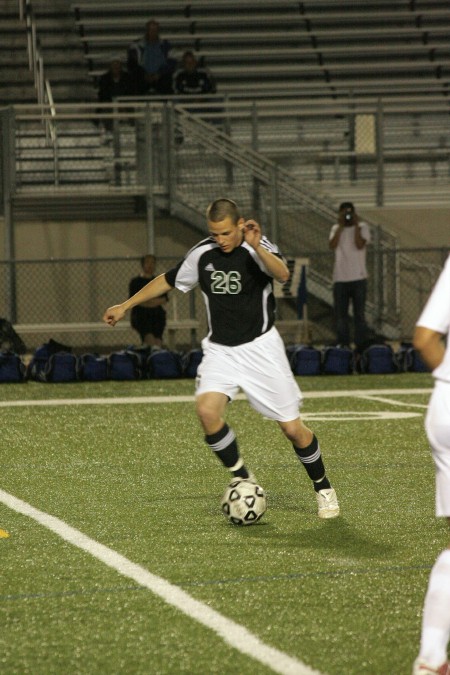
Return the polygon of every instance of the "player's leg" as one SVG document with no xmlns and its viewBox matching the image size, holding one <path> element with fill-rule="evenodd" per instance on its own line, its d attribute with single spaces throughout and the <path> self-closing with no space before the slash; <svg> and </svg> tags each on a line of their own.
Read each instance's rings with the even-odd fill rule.
<svg viewBox="0 0 450 675">
<path fill-rule="evenodd" d="M 203 357 L 197 372 L 196 385 L 196 411 L 205 434 L 205 441 L 224 466 L 230 471 L 233 477 L 246 478 L 251 477 L 240 454 L 235 433 L 228 425 L 225 420 L 225 412 L 228 402 L 232 400 L 239 390 L 239 386 L 236 382 L 235 362 L 233 349 L 211 343 L 206 339 L 202 341 Z"/>
<path fill-rule="evenodd" d="M 161 319 L 157 317 L 147 321 L 145 334 L 143 340 L 143 342 L 146 346 L 157 347 L 161 348 L 163 343 L 162 341 L 162 337 L 165 325 L 165 319 Z"/>
<path fill-rule="evenodd" d="M 356 347 L 360 350 L 367 346 L 368 332 L 365 316 L 365 309 L 367 289 L 367 279 L 362 279 L 351 283 L 352 289 L 352 296 L 354 327 L 354 339 Z"/>
<path fill-rule="evenodd" d="M 142 340 L 142 344 L 148 347 L 161 347 L 162 345 L 162 339 L 160 338 L 155 337 L 152 333 L 145 333 L 143 336 Z"/>
<path fill-rule="evenodd" d="M 432 569 L 425 598 L 423 610 L 421 640 L 419 656 L 414 665 L 413 675 L 430 675 L 434 673 L 441 675 L 450 675 L 450 664 L 447 660 L 447 648 L 450 638 L 450 546 L 439 555 Z M 448 521 L 450 527 L 450 517 Z"/>
<path fill-rule="evenodd" d="M 277 422 L 285 435 L 292 443 L 296 453 L 313 482 L 319 507 L 319 517 L 329 518 L 339 515 L 339 508 L 335 492 L 327 478 L 318 441 L 312 432 L 300 419 L 299 412 L 302 396 L 287 359 L 284 344 L 278 332 L 274 328 L 248 347 L 242 346 L 235 358 L 242 359 L 243 366 L 239 384 L 253 408 L 264 416 Z"/>
<path fill-rule="evenodd" d="M 299 460 L 304 467 L 310 479 L 312 480 L 318 504 L 319 512 L 319 516 L 323 518 L 332 518 L 339 515 L 339 506 L 336 494 L 327 476 L 318 440 L 311 430 L 304 423 L 299 417 L 290 421 L 278 421 L 280 428 L 293 445 L 294 450 Z"/>
<path fill-rule="evenodd" d="M 337 343 L 343 345 L 350 345 L 349 305 L 350 301 L 348 282 L 335 282 L 333 286 L 333 293 L 334 309 L 336 329 Z"/>
<path fill-rule="evenodd" d="M 433 673 L 440 675 L 450 675 L 450 665 L 447 660 L 447 647 L 450 640 L 450 546 L 439 555 L 432 569 L 424 602 L 419 656 L 414 665 L 413 675 L 427 675 Z M 450 384 L 443 382 L 436 382 L 430 402 L 426 420 L 426 429 L 436 468 L 436 516 L 446 517 L 450 527 Z"/>
<path fill-rule="evenodd" d="M 229 399 L 225 394 L 218 392 L 207 392 L 197 396 L 196 401 L 196 411 L 205 434 L 205 441 L 224 466 L 229 470 L 234 477 L 244 478 L 250 478 L 250 473 L 245 466 L 239 451 L 236 436 L 233 430 L 229 427 L 224 418 L 226 407 Z"/>
</svg>

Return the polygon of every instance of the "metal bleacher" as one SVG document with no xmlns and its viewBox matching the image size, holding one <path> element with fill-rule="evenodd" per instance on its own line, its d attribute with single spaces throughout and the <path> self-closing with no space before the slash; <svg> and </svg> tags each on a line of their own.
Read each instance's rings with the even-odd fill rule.
<svg viewBox="0 0 450 675">
<path fill-rule="evenodd" d="M 360 207 L 382 204 L 377 188 L 382 178 L 384 204 L 417 203 L 434 198 L 449 205 L 450 145 L 449 89 L 450 85 L 450 8 L 447 0 L 370 0 L 356 4 L 353 0 L 315 0 L 307 3 L 288 0 L 245 0 L 125 2 L 98 0 L 73 4 L 70 0 L 57 0 L 63 19 L 48 14 L 48 2 L 36 0 L 36 19 L 46 70 L 54 96 L 54 104 L 30 109 L 15 103 L 16 160 L 15 191 L 12 201 L 13 217 L 29 218 L 51 213 L 58 219 L 86 213 L 93 217 L 120 217 L 140 209 L 144 200 L 188 222 L 203 219 L 204 201 L 228 189 L 251 213 L 256 208 L 263 210 L 283 248 L 297 256 L 304 247 L 312 254 L 325 240 L 338 202 L 350 195 Z M 97 113 L 95 82 L 113 54 L 125 57 L 128 44 L 142 35 L 146 21 L 153 16 L 160 21 L 162 37 L 169 39 L 178 59 L 185 49 L 193 49 L 201 63 L 212 70 L 218 85 L 217 99 L 196 113 L 178 100 L 119 103 L 104 113 L 114 118 L 114 131 L 108 139 L 101 132 L 101 114 Z M 387 335 L 397 335 L 396 273 L 390 258 L 396 239 L 377 227 L 379 260 L 374 255 L 372 277 L 379 279 L 369 306 L 371 316 Z M 330 304 L 330 270 L 311 258 L 310 292 L 323 303 Z M 367 147 L 357 147 L 357 116 L 369 127 Z M 57 47 L 61 26 L 66 26 L 70 51 Z M 374 137 L 380 119 L 383 137 Z M 74 55 L 76 70 L 67 70 Z M 385 274 L 390 286 L 380 284 Z"/>
<path fill-rule="evenodd" d="M 448 93 L 450 70 L 450 7 L 446 0 L 400 0 L 394 3 L 378 0 L 362 3 L 328 0 L 309 2 L 294 2 L 290 0 L 249 0 L 245 2 L 218 0 L 213 3 L 198 0 L 190 3 L 173 1 L 152 3 L 151 14 L 160 20 L 162 35 L 172 43 L 174 55 L 179 57 L 185 49 L 192 49 L 200 61 L 214 73 L 220 92 L 242 94 L 292 90 L 301 95 L 329 96 L 334 95 L 378 95 L 422 93 Z M 73 8 L 90 75 L 94 79 L 103 69 L 112 52 L 125 54 L 127 45 L 142 35 L 145 22 L 149 17 L 149 4 L 142 2 L 99 2 L 73 4 Z"/>
</svg>

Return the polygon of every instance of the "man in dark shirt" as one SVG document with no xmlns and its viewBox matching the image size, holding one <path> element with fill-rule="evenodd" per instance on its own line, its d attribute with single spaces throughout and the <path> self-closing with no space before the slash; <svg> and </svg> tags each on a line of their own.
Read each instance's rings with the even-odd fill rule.
<svg viewBox="0 0 450 675">
<path fill-rule="evenodd" d="M 335 491 L 327 478 L 317 438 L 299 417 L 302 396 L 287 359 L 283 342 L 274 325 L 275 303 L 273 292 L 273 278 L 285 283 L 289 277 L 289 270 L 277 247 L 264 236 L 258 223 L 241 217 L 236 204 L 231 200 L 223 198 L 211 203 L 206 212 L 209 236 L 194 246 L 174 268 L 158 276 L 133 297 L 106 310 L 102 320 L 113 326 L 134 306 L 169 292 L 173 287 L 186 292 L 199 285 L 205 301 L 210 330 L 202 343 L 204 354 L 196 382 L 196 410 L 205 434 L 205 441 L 234 478 L 253 479 L 240 454 L 235 434 L 225 421 L 225 409 L 241 388 L 253 408 L 266 417 L 277 422 L 285 436 L 292 442 L 295 452 L 312 480 L 317 500 L 319 518 L 332 518 L 339 515 L 339 507 Z"/>
<path fill-rule="evenodd" d="M 162 347 L 162 338 L 166 322 L 166 313 L 164 306 L 168 301 L 167 295 L 165 294 L 159 297 L 154 298 L 133 307 L 131 311 L 131 325 L 139 334 L 143 345 L 147 346 Z M 155 266 L 155 256 L 149 254 L 141 257 L 141 263 L 142 271 L 140 275 L 131 279 L 129 286 L 129 297 L 133 296 L 155 278 L 154 274 Z"/>
</svg>

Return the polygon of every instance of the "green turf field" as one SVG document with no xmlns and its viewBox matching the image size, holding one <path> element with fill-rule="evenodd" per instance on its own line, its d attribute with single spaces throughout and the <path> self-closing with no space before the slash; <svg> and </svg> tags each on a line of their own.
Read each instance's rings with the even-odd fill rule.
<svg viewBox="0 0 450 675">
<path fill-rule="evenodd" d="M 305 398 L 302 414 L 319 438 L 329 475 L 340 499 L 341 517 L 325 522 L 317 518 L 315 497 L 304 470 L 276 425 L 258 416 L 243 399 L 229 406 L 228 420 L 237 433 L 244 458 L 268 494 L 268 510 L 261 522 L 245 529 L 230 525 L 220 512 L 220 499 L 229 477 L 205 445 L 193 408 L 191 380 L 58 385 L 34 383 L 1 386 L 0 529 L 10 535 L 0 539 L 1 580 L 0 601 L 0 673 L 23 675 L 216 673 L 226 675 L 280 672 L 306 674 L 310 668 L 328 675 L 409 675 L 418 647 L 422 604 L 431 565 L 448 540 L 446 524 L 434 518 L 434 470 L 422 423 L 433 380 L 427 374 L 405 374 L 386 376 L 317 377 L 299 379 Z M 169 582 L 169 600 L 181 588 L 181 609 L 140 582 L 148 572 Z M 10 498 L 56 518 L 75 540 L 66 539 L 46 523 L 36 522 L 34 510 L 25 516 Z M 201 621 L 192 616 L 190 600 L 200 613 Z M 212 629 L 208 611 L 220 622 Z M 87 537 L 94 550 L 88 551 L 83 543 Z M 141 397 L 165 397 L 161 403 Z M 126 566 L 117 572 L 116 557 Z M 229 640 L 230 619 L 235 637 Z M 265 649 L 274 658 L 264 661 Z"/>
</svg>

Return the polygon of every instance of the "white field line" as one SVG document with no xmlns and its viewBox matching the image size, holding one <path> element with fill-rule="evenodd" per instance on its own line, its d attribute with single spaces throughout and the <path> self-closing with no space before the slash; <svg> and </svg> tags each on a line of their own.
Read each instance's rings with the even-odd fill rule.
<svg viewBox="0 0 450 675">
<path fill-rule="evenodd" d="M 426 404 L 422 404 L 406 403 L 403 401 L 398 401 L 378 396 L 372 396 L 369 395 L 365 396 L 359 396 L 359 398 L 371 401 L 376 401 L 380 402 L 387 403 L 394 406 L 411 407 L 426 409 L 429 406 Z"/>
<path fill-rule="evenodd" d="M 135 581 L 187 615 L 212 630 L 231 646 L 282 675 L 321 675 L 303 663 L 276 649 L 267 645 L 241 625 L 228 619 L 206 605 L 196 600 L 184 591 L 171 583 L 129 560 L 120 554 L 88 537 L 63 521 L 42 511 L 0 489 L 0 501 L 13 510 L 31 518 L 73 545 L 89 553 L 94 557 L 123 575 Z M 193 395 L 182 396 L 101 398 L 6 401 L 0 402 L 0 407 L 82 405 L 145 404 L 183 402 L 191 402 L 195 399 Z M 306 394 L 306 398 L 362 397 L 372 401 L 376 395 L 417 394 L 431 393 L 431 389 L 387 389 L 385 390 L 366 390 L 310 392 Z M 312 413 L 308 416 L 314 419 L 359 419 L 368 413 L 342 412 L 338 413 Z M 416 416 L 416 413 L 373 413 L 369 419 L 396 416 L 407 417 Z M 246 399 L 242 393 L 237 399 Z M 389 398 L 384 402 L 393 403 Z"/>
<path fill-rule="evenodd" d="M 181 589 L 161 577 L 157 576 L 113 550 L 87 536 L 58 518 L 37 509 L 27 503 L 0 489 L 0 502 L 16 512 L 31 518 L 71 544 L 83 550 L 101 562 L 146 588 L 169 604 L 175 607 L 190 618 L 195 620 L 214 632 L 230 646 L 276 672 L 282 675 L 321 675 L 318 671 L 312 669 L 298 660 L 266 644 L 243 626 L 227 618 L 207 605 L 197 600 Z"/>
<path fill-rule="evenodd" d="M 50 406 L 73 405 L 104 405 L 133 404 L 163 404 L 181 402 L 194 402 L 194 394 L 191 395 L 155 396 L 109 397 L 32 400 L 0 401 L 0 407 Z M 428 388 L 424 389 L 390 389 L 368 390 L 348 390 L 309 392 L 303 394 L 305 399 L 366 397 L 367 396 L 431 394 L 432 389 Z M 235 398 L 242 401 L 246 398 L 244 394 L 240 394 Z"/>
</svg>

